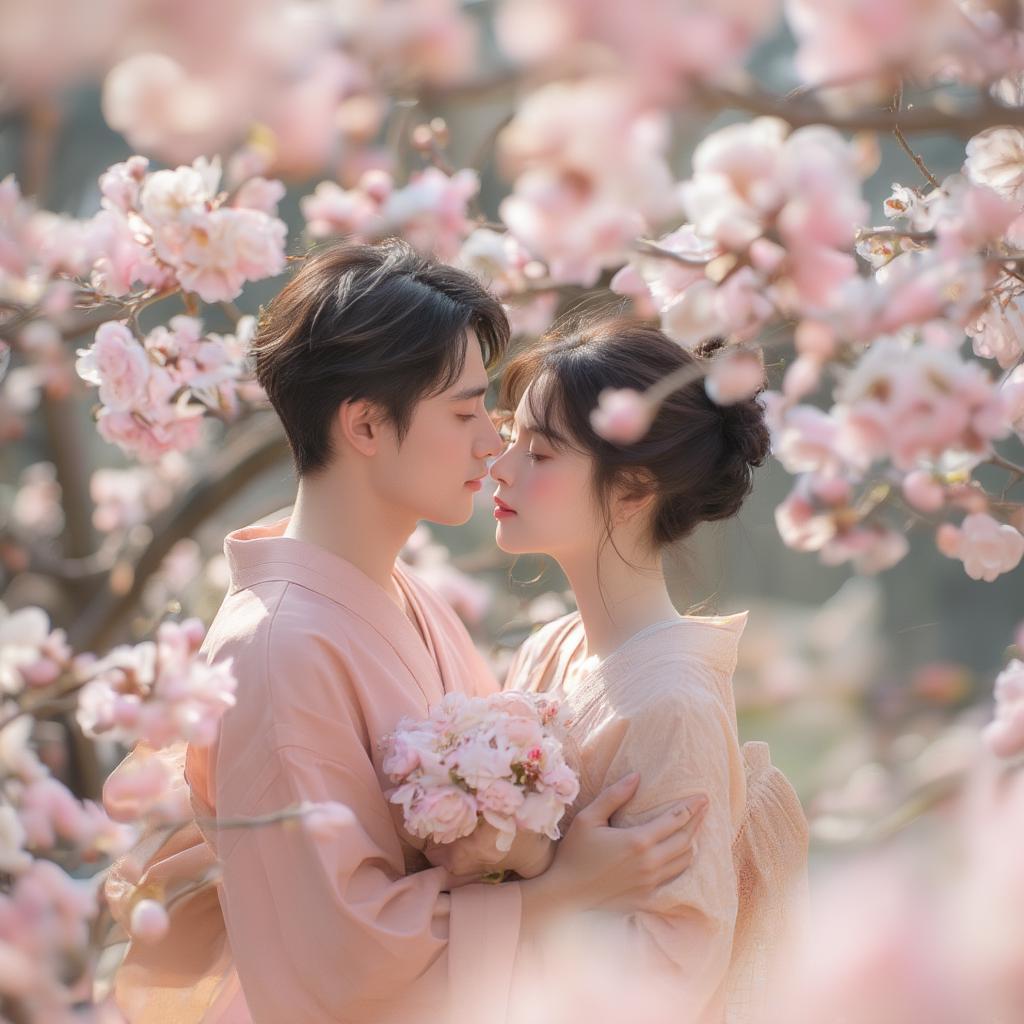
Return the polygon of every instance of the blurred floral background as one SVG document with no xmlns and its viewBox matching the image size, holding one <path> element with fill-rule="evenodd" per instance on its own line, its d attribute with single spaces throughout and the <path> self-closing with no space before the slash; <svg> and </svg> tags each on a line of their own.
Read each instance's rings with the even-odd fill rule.
<svg viewBox="0 0 1024 1024">
<path fill-rule="evenodd" d="M 568 312 L 599 307 L 657 319 L 680 344 L 727 336 L 716 379 L 722 402 L 743 395 L 742 359 L 764 368 L 775 453 L 738 520 L 699 532 L 675 557 L 671 576 L 680 610 L 751 611 L 735 682 L 742 739 L 767 739 L 811 818 L 815 917 L 833 937 L 787 1021 L 832 1019 L 816 1011 L 846 999 L 849 1022 L 1024 1020 L 1024 891 L 1009 858 L 1024 836 L 1018 764 L 1024 741 L 1024 602 L 1021 432 L 1024 428 L 1024 253 L 1024 20 L 1017 0 L 753 0 L 724 2 L 567 0 L 290 0 L 19 2 L 0 2 L 0 610 L 2 807 L 0 947 L 75 963 L 24 991 L 0 971 L 0 1003 L 11 1020 L 54 1020 L 70 1006 L 85 1014 L 99 945 L 96 879 L 157 805 L 139 798 L 116 824 L 96 806 L 105 776 L 135 740 L 193 739 L 226 705 L 196 684 L 183 698 L 160 698 L 159 671 L 137 653 L 164 621 L 211 620 L 226 587 L 223 535 L 288 508 L 296 486 L 282 432 L 252 376 L 246 350 L 261 308 L 311 246 L 327 239 L 397 235 L 483 277 L 506 301 L 520 346 Z M 404 555 L 453 605 L 499 672 L 528 631 L 573 607 L 554 565 L 496 551 L 487 490 L 471 522 L 457 529 L 421 525 Z M 30 881 L 63 903 L 67 929 L 32 942 L 22 939 Z M 145 707 L 165 699 L 176 727 L 147 732 Z M 188 676 L 198 639 L 166 633 Z M 34 880 L 38 863 L 57 864 L 72 883 Z M 964 939 L 953 951 L 937 940 L 935 920 Z"/>
</svg>

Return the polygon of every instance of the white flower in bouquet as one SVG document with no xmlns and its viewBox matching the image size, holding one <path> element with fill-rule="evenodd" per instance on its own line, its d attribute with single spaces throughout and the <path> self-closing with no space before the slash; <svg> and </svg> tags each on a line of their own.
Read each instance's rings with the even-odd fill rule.
<svg viewBox="0 0 1024 1024">
<path fill-rule="evenodd" d="M 580 791 L 578 777 L 565 760 L 562 742 L 567 719 L 558 702 L 537 694 L 507 692 L 483 698 L 449 693 L 424 720 L 401 719 L 395 731 L 383 740 L 383 770 L 397 786 L 389 795 L 389 801 L 403 808 L 405 826 L 412 835 L 443 844 L 471 834 L 482 819 L 498 831 L 497 848 L 502 851 L 510 850 L 518 827 L 559 839 L 559 822 Z"/>
</svg>

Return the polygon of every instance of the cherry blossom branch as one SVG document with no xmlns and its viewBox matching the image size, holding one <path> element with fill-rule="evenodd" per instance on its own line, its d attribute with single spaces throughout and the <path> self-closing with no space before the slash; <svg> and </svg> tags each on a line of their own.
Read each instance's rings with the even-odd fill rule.
<svg viewBox="0 0 1024 1024">
<path fill-rule="evenodd" d="M 926 179 L 935 189 L 940 188 L 940 183 L 924 162 L 921 156 L 912 150 L 901 128 L 896 124 L 893 129 L 893 133 L 898 143 L 915 164 Z M 900 113 L 902 106 L 903 88 L 902 84 L 895 94 L 892 107 L 894 113 Z"/>
<path fill-rule="evenodd" d="M 177 541 L 192 534 L 200 524 L 232 498 L 249 482 L 288 455 L 287 443 L 276 417 L 268 413 L 239 421 L 245 428 L 235 434 L 239 439 L 223 448 L 204 476 L 194 484 L 176 505 L 149 524 L 153 532 L 152 539 L 130 567 L 131 583 L 121 594 L 101 586 L 91 596 L 86 610 L 69 629 L 70 642 L 78 649 L 94 650 L 108 645 L 122 622 L 140 597 L 147 581 L 160 567 L 165 557 Z"/>
<path fill-rule="evenodd" d="M 1013 474 L 1019 479 L 1024 479 L 1024 467 L 1017 464 L 994 452 L 985 462 L 999 467 Z"/>
<path fill-rule="evenodd" d="M 1024 108 L 1005 107 L 980 94 L 974 107 L 964 112 L 944 110 L 936 105 L 895 112 L 890 108 L 857 111 L 849 114 L 842 114 L 831 110 L 819 103 L 803 99 L 792 101 L 759 89 L 744 91 L 723 86 L 695 82 L 691 92 L 698 103 L 710 111 L 729 109 L 741 110 L 755 115 L 778 117 L 795 128 L 813 125 L 829 125 L 841 131 L 864 131 L 893 132 L 897 129 L 914 134 L 944 134 L 968 138 L 987 128 L 1003 126 L 1024 127 Z"/>
<path fill-rule="evenodd" d="M 707 266 L 715 257 L 711 256 L 707 257 L 689 256 L 662 247 L 652 240 L 648 239 L 637 239 L 633 246 L 636 250 L 645 254 L 679 263 L 685 266 L 694 267 Z"/>
</svg>

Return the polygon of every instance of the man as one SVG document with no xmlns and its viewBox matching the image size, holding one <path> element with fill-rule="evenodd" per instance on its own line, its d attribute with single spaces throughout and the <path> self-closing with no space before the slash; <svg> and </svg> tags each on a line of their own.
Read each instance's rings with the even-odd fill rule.
<svg viewBox="0 0 1024 1024">
<path fill-rule="evenodd" d="M 188 749 L 185 770 L 203 836 L 222 867 L 217 904 L 185 903 L 162 946 L 128 956 L 118 982 L 118 999 L 132 1021 L 433 1022 L 454 1010 L 475 1024 L 501 1020 L 518 942 L 558 911 L 638 898 L 679 871 L 699 816 L 679 807 L 634 830 L 608 828 L 608 816 L 632 796 L 636 778 L 610 788 L 576 818 L 548 870 L 537 878 L 499 885 L 459 884 L 442 868 L 429 866 L 399 827 L 385 797 L 379 742 L 403 716 L 422 717 L 445 692 L 488 693 L 498 688 L 461 624 L 442 600 L 398 565 L 397 554 L 420 519 L 457 525 L 470 517 L 474 494 L 501 442 L 484 407 L 488 370 L 508 345 L 508 325 L 500 303 L 470 276 L 422 256 L 396 239 L 376 246 L 339 246 L 310 257 L 265 312 L 254 343 L 257 375 L 284 425 L 300 480 L 293 514 L 274 525 L 237 530 L 224 542 L 232 582 L 205 642 L 210 660 L 233 657 L 239 702 L 225 715 L 213 747 Z M 281 822 L 246 828 L 217 828 L 212 819 L 254 818 L 303 802 L 342 802 L 353 814 L 329 830 Z M 196 855 L 194 842 L 184 839 L 153 859 L 144 882 L 157 883 Z"/>
</svg>

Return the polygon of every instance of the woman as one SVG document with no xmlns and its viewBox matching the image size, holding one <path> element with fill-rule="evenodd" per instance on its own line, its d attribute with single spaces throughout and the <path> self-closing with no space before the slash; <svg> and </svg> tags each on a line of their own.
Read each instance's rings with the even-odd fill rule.
<svg viewBox="0 0 1024 1024">
<path fill-rule="evenodd" d="M 538 347 L 513 358 L 502 379 L 501 406 L 512 411 L 510 444 L 493 465 L 497 545 L 509 553 L 544 553 L 556 559 L 572 586 L 579 610 L 544 627 L 523 645 L 510 669 L 507 686 L 558 695 L 568 706 L 572 720 L 566 746 L 581 775 L 580 807 L 604 786 L 637 769 L 643 773 L 639 791 L 617 816 L 620 824 L 643 822 L 680 798 L 703 792 L 708 799 L 691 869 L 657 890 L 649 910 L 613 918 L 626 943 L 613 954 L 635 986 L 636 969 L 650 969 L 673 980 L 671 1019 L 680 1022 L 743 1020 L 767 980 L 771 952 L 783 942 L 799 905 L 806 869 L 807 824 L 792 786 L 768 759 L 766 744 L 739 744 L 731 679 L 747 613 L 711 617 L 678 615 L 669 596 L 661 562 L 676 544 L 705 522 L 729 519 L 737 513 L 751 488 L 752 469 L 765 459 L 770 445 L 761 407 L 755 398 L 729 406 L 714 405 L 705 392 L 701 362 L 717 345 L 692 355 L 652 326 L 618 320 L 547 336 Z M 694 377 L 664 400 L 643 437 L 631 445 L 612 444 L 595 433 L 590 418 L 606 388 L 640 392 L 688 366 Z"/>
</svg>

